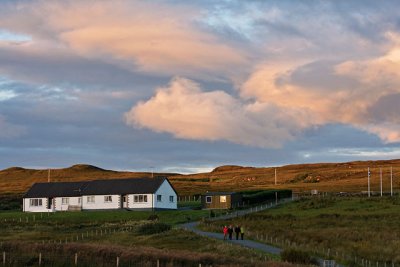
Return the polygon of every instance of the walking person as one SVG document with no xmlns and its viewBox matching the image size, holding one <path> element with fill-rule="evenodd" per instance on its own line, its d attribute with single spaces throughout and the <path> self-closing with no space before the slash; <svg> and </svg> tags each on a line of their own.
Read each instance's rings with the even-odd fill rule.
<svg viewBox="0 0 400 267">
<path fill-rule="evenodd" d="M 243 226 L 240 227 L 241 240 L 245 239 L 244 238 L 244 236 L 245 230 Z"/>
<path fill-rule="evenodd" d="M 239 225 L 236 225 L 236 227 L 234 229 L 236 236 L 236 240 L 240 239 L 239 238 L 239 234 L 241 229 Z"/>
<path fill-rule="evenodd" d="M 228 229 L 229 239 L 230 240 L 232 240 L 233 230 L 234 232 L 233 227 L 231 224 Z"/>
<path fill-rule="evenodd" d="M 225 225 L 223 228 L 224 240 L 228 239 L 227 238 L 228 232 L 228 227 Z"/>
</svg>

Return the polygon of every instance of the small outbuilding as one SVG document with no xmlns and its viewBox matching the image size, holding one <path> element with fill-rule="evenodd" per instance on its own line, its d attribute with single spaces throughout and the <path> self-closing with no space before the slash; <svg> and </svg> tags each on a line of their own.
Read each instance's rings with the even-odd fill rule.
<svg viewBox="0 0 400 267">
<path fill-rule="evenodd" d="M 232 192 L 207 192 L 201 196 L 202 208 L 205 209 L 228 209 L 235 208 L 239 206 L 243 205 L 242 200 L 242 196 L 240 193 Z"/>
</svg>

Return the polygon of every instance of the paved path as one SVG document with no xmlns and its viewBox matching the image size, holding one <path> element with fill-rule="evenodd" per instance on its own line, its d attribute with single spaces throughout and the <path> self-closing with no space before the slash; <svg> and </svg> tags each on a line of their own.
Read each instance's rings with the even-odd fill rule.
<svg viewBox="0 0 400 267">
<path fill-rule="evenodd" d="M 279 255 L 283 249 L 280 248 L 250 240 L 228 240 L 224 241 L 230 243 L 242 246 L 255 249 L 272 254 Z M 222 240 L 224 238 L 222 233 L 208 232 L 202 231 L 197 228 L 199 222 L 191 222 L 189 223 L 182 224 L 177 227 L 179 227 L 191 231 L 199 235 L 211 238 Z M 251 213 L 256 212 L 274 207 L 279 204 L 291 201 L 287 199 L 279 203 L 267 205 L 256 208 L 252 208 L 248 210 L 244 210 L 240 212 L 236 212 L 218 217 L 219 218 L 210 218 L 213 220 L 220 220 L 233 218 L 245 215 Z M 323 266 L 323 259 L 317 258 L 320 266 Z M 343 267 L 343 265 L 337 264 L 338 267 Z"/>
<path fill-rule="evenodd" d="M 229 240 L 229 239 L 224 242 L 226 242 L 231 243 L 263 251 L 268 253 L 275 254 L 279 254 L 283 250 L 282 249 L 261 243 L 249 240 Z M 191 231 L 202 236 L 223 240 L 223 233 L 205 232 L 198 229 L 197 228 L 197 227 L 199 223 L 197 222 L 191 222 L 193 223 L 188 223 L 181 225 L 180 226 L 180 227 Z"/>
</svg>

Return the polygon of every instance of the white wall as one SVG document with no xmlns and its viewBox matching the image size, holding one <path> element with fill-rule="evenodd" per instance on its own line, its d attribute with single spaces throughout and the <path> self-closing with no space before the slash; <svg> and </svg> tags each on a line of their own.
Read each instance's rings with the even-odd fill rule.
<svg viewBox="0 0 400 267">
<path fill-rule="evenodd" d="M 131 194 L 129 195 L 128 196 L 128 208 L 131 209 L 151 209 L 152 207 L 152 194 Z M 147 202 L 134 202 L 134 196 L 145 195 L 147 196 Z"/>
<path fill-rule="evenodd" d="M 165 180 L 159 188 L 154 195 L 155 208 L 160 209 L 177 209 L 177 196 L 175 192 L 169 183 Z M 157 195 L 162 195 L 162 201 L 160 202 L 157 201 Z M 174 202 L 170 202 L 169 198 L 171 196 L 175 197 L 174 198 Z"/>
<path fill-rule="evenodd" d="M 24 198 L 23 201 L 23 211 L 28 212 L 53 212 L 53 210 L 51 209 L 47 209 L 47 203 L 48 199 L 46 198 L 32 198 L 35 199 L 42 199 L 42 206 L 30 206 L 30 198 Z"/>
<path fill-rule="evenodd" d="M 68 210 L 68 206 L 80 206 L 83 204 L 79 203 L 79 199 L 82 197 L 66 197 L 69 199 L 68 204 L 63 205 L 62 202 L 62 198 L 64 197 L 56 197 L 55 199 L 54 197 L 55 210 L 58 211 L 66 211 Z"/>
<path fill-rule="evenodd" d="M 86 196 L 82 196 L 82 209 L 85 210 L 94 210 L 99 209 L 97 210 L 108 209 L 120 209 L 121 207 L 121 202 L 122 200 L 120 195 L 111 195 L 112 197 L 112 202 L 105 202 L 104 199 L 105 195 L 95 195 L 95 202 L 93 203 L 89 203 L 87 202 L 87 198 L 88 196 L 84 195 Z"/>
</svg>

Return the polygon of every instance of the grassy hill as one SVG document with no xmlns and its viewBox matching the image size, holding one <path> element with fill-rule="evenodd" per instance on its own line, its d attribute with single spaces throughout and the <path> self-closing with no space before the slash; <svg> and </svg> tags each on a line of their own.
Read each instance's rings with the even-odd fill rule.
<svg viewBox="0 0 400 267">
<path fill-rule="evenodd" d="M 277 174 L 277 185 L 275 185 L 275 168 L 262 168 L 235 166 L 223 166 L 216 168 L 211 172 L 186 175 L 171 173 L 156 173 L 155 176 L 167 176 L 180 194 L 184 195 L 200 193 L 207 191 L 228 191 L 247 190 L 265 188 L 291 189 L 295 191 L 304 191 L 314 189 L 329 192 L 358 192 L 367 190 L 367 167 L 371 168 L 371 190 L 378 191 L 380 182 L 379 173 L 381 167 L 383 171 L 383 185 L 386 192 L 390 191 L 390 167 L 393 167 L 393 185 L 396 191 L 400 190 L 400 159 L 394 160 L 370 161 L 359 161 L 343 163 L 324 163 L 289 165 L 276 168 Z M 76 181 L 100 179 L 151 177 L 151 172 L 121 172 L 102 169 L 94 166 L 79 164 L 68 168 L 52 169 L 50 174 L 52 182 L 61 181 Z M 24 193 L 34 182 L 47 182 L 48 176 L 48 170 L 38 170 L 13 167 L 0 171 L 0 193 Z"/>
</svg>

